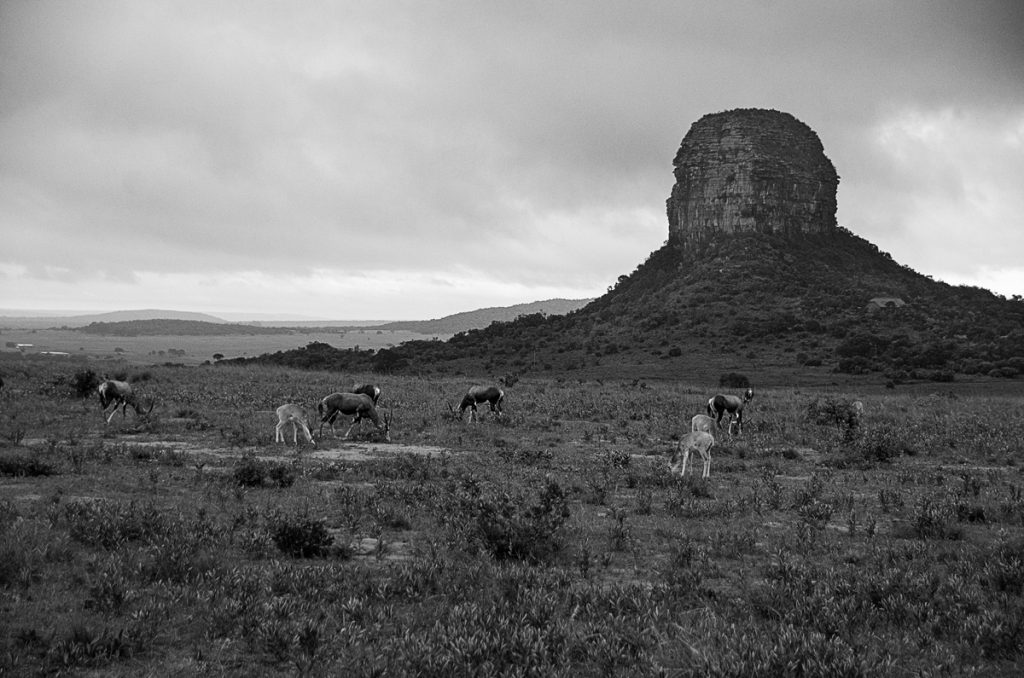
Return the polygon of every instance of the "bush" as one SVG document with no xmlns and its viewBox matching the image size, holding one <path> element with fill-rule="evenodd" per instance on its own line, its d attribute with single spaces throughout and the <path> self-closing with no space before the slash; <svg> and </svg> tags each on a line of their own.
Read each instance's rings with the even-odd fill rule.
<svg viewBox="0 0 1024 678">
<path fill-rule="evenodd" d="M 861 424 L 862 406 L 858 407 L 853 400 L 838 398 L 827 397 L 823 399 L 816 399 L 808 405 L 807 412 L 808 419 L 819 425 L 835 425 L 842 435 L 844 440 L 851 441 L 855 438 Z"/>
<path fill-rule="evenodd" d="M 328 554 L 333 543 L 333 538 L 329 533 L 322 519 L 317 520 L 305 515 L 288 516 L 278 515 L 271 519 L 268 527 L 271 538 L 281 552 L 293 557 L 306 558 L 320 557 Z"/>
<path fill-rule="evenodd" d="M 269 479 L 279 487 L 284 488 L 290 487 L 294 483 L 295 473 L 291 467 L 282 463 L 267 464 L 251 456 L 245 456 L 234 469 L 233 476 L 238 485 L 246 487 L 262 487 L 265 480 Z"/>
<path fill-rule="evenodd" d="M 76 373 L 71 381 L 71 386 L 77 396 L 84 398 L 91 396 L 96 390 L 100 383 L 99 377 L 91 370 L 87 369 Z"/>
<path fill-rule="evenodd" d="M 35 456 L 20 454 L 5 455 L 0 455 L 0 475 L 5 475 L 18 477 L 33 476 L 48 476 L 57 473 L 52 466 L 42 461 Z"/>
<path fill-rule="evenodd" d="M 744 375 L 733 372 L 720 375 L 719 382 L 719 386 L 730 388 L 750 388 L 750 380 Z"/>
<path fill-rule="evenodd" d="M 234 469 L 233 476 L 238 485 L 246 487 L 261 487 L 263 483 L 266 473 L 264 465 L 254 458 L 246 456 L 242 459 Z"/>
<path fill-rule="evenodd" d="M 874 462 L 889 463 L 903 454 L 913 454 L 913 450 L 906 442 L 900 430 L 890 425 L 882 425 L 868 430 L 852 445 L 857 456 L 865 462 Z"/>
<path fill-rule="evenodd" d="M 446 520 L 464 534 L 470 546 L 477 545 L 498 560 L 521 560 L 533 563 L 545 562 L 563 547 L 561 528 L 570 515 L 568 501 L 563 490 L 558 483 L 551 480 L 541 493 L 538 503 L 523 510 L 524 498 L 502 493 L 485 497 L 474 479 L 465 479 L 456 493 L 456 505 Z"/>
</svg>

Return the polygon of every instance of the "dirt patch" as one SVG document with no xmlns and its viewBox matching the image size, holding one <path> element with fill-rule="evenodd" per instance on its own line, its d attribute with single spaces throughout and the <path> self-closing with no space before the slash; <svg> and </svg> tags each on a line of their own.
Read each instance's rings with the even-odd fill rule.
<svg viewBox="0 0 1024 678">
<path fill-rule="evenodd" d="M 174 440 L 131 441 L 134 446 L 167 450 L 192 456 L 210 456 L 218 459 L 231 460 L 239 459 L 247 455 L 254 455 L 262 460 L 288 462 L 298 460 L 342 461 L 363 461 L 401 454 L 408 454 L 432 456 L 453 453 L 449 449 L 436 446 L 398 444 L 394 443 L 346 443 L 336 447 L 329 448 L 302 446 L 296 451 L 295 446 L 273 448 L 277 454 L 262 454 L 267 448 L 215 448 L 193 443 Z"/>
</svg>

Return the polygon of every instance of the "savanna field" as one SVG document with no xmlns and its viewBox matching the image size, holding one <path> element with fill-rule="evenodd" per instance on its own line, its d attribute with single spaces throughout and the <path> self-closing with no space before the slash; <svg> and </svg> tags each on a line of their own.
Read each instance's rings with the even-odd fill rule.
<svg viewBox="0 0 1024 678">
<path fill-rule="evenodd" d="M 1017 676 L 1024 653 L 1024 398 L 1004 387 L 998 395 L 956 384 L 884 387 L 755 388 L 740 437 L 717 432 L 709 480 L 699 479 L 700 459 L 684 478 L 669 473 L 669 454 L 712 394 L 743 392 L 709 383 L 521 378 L 506 386 L 505 416 L 472 424 L 452 419 L 448 409 L 476 379 L 315 372 L 251 366 L 152 367 L 23 358 L 4 361 L 0 412 L 0 672 L 9 675 L 180 676 L 205 675 L 486 676 L 664 675 L 669 676 Z M 382 386 L 381 409 L 392 416 L 390 444 L 365 422 L 345 441 L 326 430 L 318 445 L 274 443 L 275 407 L 288 401 L 305 407 L 315 432 L 317 400 L 360 381 Z M 153 411 L 105 422 L 95 393 L 80 397 L 89 372 L 127 378 Z M 853 399 L 865 404 L 861 422 L 846 416 Z"/>
</svg>

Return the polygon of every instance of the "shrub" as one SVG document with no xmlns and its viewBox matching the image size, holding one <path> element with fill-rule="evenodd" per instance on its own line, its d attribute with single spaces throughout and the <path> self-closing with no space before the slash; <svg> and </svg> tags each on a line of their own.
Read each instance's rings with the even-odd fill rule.
<svg viewBox="0 0 1024 678">
<path fill-rule="evenodd" d="M 133 502 L 126 504 L 114 502 L 90 501 L 74 501 L 64 505 L 63 513 L 68 525 L 70 535 L 74 540 L 89 546 L 98 546 L 107 550 L 112 550 L 129 541 L 149 540 L 166 531 L 165 516 L 152 505 L 141 506 Z"/>
<path fill-rule="evenodd" d="M 76 373 L 71 380 L 71 386 L 77 396 L 84 398 L 88 397 L 93 394 L 100 384 L 100 380 L 96 373 L 87 369 Z"/>
<path fill-rule="evenodd" d="M 895 427 L 890 425 L 880 425 L 867 431 L 853 443 L 853 449 L 857 457 L 866 462 L 873 463 L 888 463 L 903 454 L 913 454 L 913 451 L 906 442 L 903 433 Z"/>
<path fill-rule="evenodd" d="M 262 486 L 266 473 L 265 465 L 252 456 L 246 456 L 237 464 L 233 472 L 233 476 L 238 485 L 246 487 L 258 487 Z"/>
<path fill-rule="evenodd" d="M 503 493 L 485 496 L 473 479 L 466 479 L 457 491 L 455 501 L 457 505 L 446 520 L 464 533 L 468 542 L 479 546 L 497 560 L 522 560 L 532 563 L 543 562 L 562 549 L 563 543 L 561 528 L 570 515 L 568 500 L 558 482 L 550 481 L 541 493 L 537 504 L 524 509 L 524 498 Z"/>
<path fill-rule="evenodd" d="M 852 400 L 827 397 L 823 399 L 816 399 L 808 405 L 807 412 L 808 419 L 820 425 L 835 425 L 842 434 L 844 440 L 851 441 L 856 436 L 861 422 L 861 412 L 854 404 Z"/>
<path fill-rule="evenodd" d="M 308 558 L 324 556 L 328 554 L 333 542 L 333 537 L 329 534 L 323 519 L 314 519 L 306 515 L 296 515 L 292 516 L 278 515 L 271 518 L 268 526 L 270 537 L 281 552 L 293 557 Z"/>
<path fill-rule="evenodd" d="M 730 388 L 750 388 L 750 381 L 746 376 L 735 372 L 730 372 L 720 376 L 719 381 L 719 386 Z"/>
<path fill-rule="evenodd" d="M 2 454 L 0 458 L 0 475 L 5 475 L 18 477 L 31 476 L 48 476 L 57 473 L 52 466 L 33 455 L 19 454 Z"/>
<path fill-rule="evenodd" d="M 262 487 L 264 483 L 268 479 L 279 487 L 284 488 L 290 487 L 294 483 L 296 476 L 294 469 L 289 465 L 282 463 L 269 463 L 263 462 L 251 456 L 246 456 L 235 467 L 233 476 L 237 484 L 244 487 Z"/>
<path fill-rule="evenodd" d="M 956 514 L 955 507 L 947 502 L 934 500 L 928 497 L 923 497 L 916 508 L 912 521 L 912 527 L 916 535 L 922 539 L 942 539 L 957 540 L 962 537 L 962 530 L 956 523 Z"/>
</svg>

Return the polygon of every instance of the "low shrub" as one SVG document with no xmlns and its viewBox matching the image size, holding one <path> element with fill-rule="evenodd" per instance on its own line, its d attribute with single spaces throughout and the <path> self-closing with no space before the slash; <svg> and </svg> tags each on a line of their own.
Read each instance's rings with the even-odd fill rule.
<svg viewBox="0 0 1024 678">
<path fill-rule="evenodd" d="M 330 551 L 334 539 L 329 533 L 323 519 L 314 519 L 307 515 L 278 515 L 272 516 L 268 523 L 268 530 L 271 538 L 279 550 L 289 556 L 299 558 L 309 558 L 326 556 Z"/>
<path fill-rule="evenodd" d="M 0 454 L 0 475 L 19 477 L 47 476 L 56 474 L 54 467 L 40 459 L 36 455 L 22 454 Z"/>
<path fill-rule="evenodd" d="M 537 503 L 527 508 L 523 497 L 503 493 L 485 494 L 473 478 L 466 478 L 455 492 L 454 504 L 442 520 L 461 535 L 467 548 L 481 548 L 497 560 L 521 560 L 532 563 L 546 562 L 564 546 L 564 537 L 561 528 L 570 515 L 568 499 L 558 482 L 550 481 L 542 491 Z"/>
<path fill-rule="evenodd" d="M 719 381 L 719 386 L 729 388 L 750 388 L 750 381 L 745 375 L 733 372 L 729 372 L 720 376 Z"/>
<path fill-rule="evenodd" d="M 262 487 L 265 481 L 269 481 L 281 488 L 286 488 L 292 486 L 296 477 L 294 469 L 289 465 L 282 463 L 270 463 L 261 461 L 252 456 L 245 456 L 236 466 L 233 472 L 233 477 L 238 486 L 249 487 Z"/>
<path fill-rule="evenodd" d="M 905 433 L 892 425 L 881 425 L 865 431 L 863 435 L 854 442 L 852 447 L 857 457 L 865 462 L 872 463 L 889 463 L 905 453 L 911 455 L 915 452 L 906 440 Z"/>
</svg>

